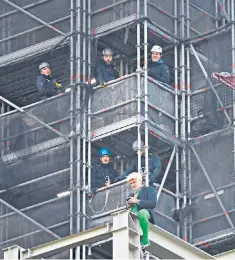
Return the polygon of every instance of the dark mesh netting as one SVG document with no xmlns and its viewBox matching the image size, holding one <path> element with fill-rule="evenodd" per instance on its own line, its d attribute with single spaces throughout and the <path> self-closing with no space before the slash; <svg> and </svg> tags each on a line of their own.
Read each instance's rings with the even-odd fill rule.
<svg viewBox="0 0 235 260">
<path fill-rule="evenodd" d="M 101 218 L 96 218 L 98 215 L 106 213 L 112 212 L 126 206 L 126 198 L 134 192 L 128 184 L 125 183 L 120 185 L 112 187 L 110 189 L 96 193 L 92 199 L 89 202 L 87 206 L 87 215 L 90 217 L 94 217 L 94 220 L 90 220 L 89 227 L 97 226 L 106 221 L 111 221 L 111 217 Z M 157 213 L 157 218 L 158 222 L 157 225 L 175 234 L 176 234 L 176 224 L 172 218 L 171 210 L 175 208 L 175 199 L 163 191 L 162 193 L 156 207 Z"/>
<path fill-rule="evenodd" d="M 42 25 L 34 19 L 26 15 L 21 12 L 17 12 L 11 13 L 10 11 L 14 10 L 14 8 L 3 2 L 1 4 L 1 14 L 5 14 L 4 15 L 1 20 L 0 25 L 2 33 L 0 35 L 1 42 L 0 47 L 1 53 L 4 55 L 33 45 L 50 39 L 59 35 L 52 30 Z M 44 3 L 37 3 L 40 2 L 35 0 L 34 1 L 28 0 L 30 1 L 11 1 L 23 8 L 31 4 L 35 3 L 35 5 L 30 8 L 30 13 L 36 16 L 46 22 L 52 24 L 56 28 L 66 33 L 70 30 L 69 20 L 69 16 L 70 2 L 61 0 L 51 1 L 44 1 Z M 10 40 L 3 40 L 8 38 Z"/>
<path fill-rule="evenodd" d="M 121 19 L 122 18 L 127 17 L 136 13 L 137 11 L 136 5 L 136 1 L 132 0 L 126 2 L 118 5 L 114 4 L 121 2 L 124 2 L 120 0 L 113 1 L 115 0 L 99 0 L 101 1 L 96 1 L 92 2 L 92 6 L 91 6 L 93 14 L 92 15 L 92 28 L 96 28 Z M 113 5 L 115 6 L 111 8 L 106 9 L 107 7 Z"/>
<path fill-rule="evenodd" d="M 233 223 L 235 223 L 234 190 L 235 185 L 234 178 L 235 178 L 234 171 L 233 156 L 234 158 L 233 149 L 233 138 L 231 133 L 221 133 L 223 134 L 207 137 L 209 138 L 201 143 L 195 145 L 195 149 L 201 161 L 210 180 L 210 184 L 207 179 L 193 152 L 191 159 L 192 175 L 192 192 L 193 200 L 196 204 L 196 211 L 192 214 L 193 226 L 193 234 L 194 238 L 199 238 L 220 231 L 225 230 L 231 227 L 228 222 L 225 216 L 227 211 Z M 223 204 L 226 212 L 224 212 L 214 194 L 210 185 L 212 185 L 217 191 L 217 193 Z"/>
<path fill-rule="evenodd" d="M 28 248 L 42 244 L 51 241 L 55 239 L 52 235 L 42 230 L 30 221 L 19 215 L 14 212 L 2 204 L 0 204 L 0 221 L 1 231 L 0 248 L 2 249 L 12 245 L 16 244 L 24 248 Z M 30 217 L 49 229 L 56 234 L 62 237 L 69 235 L 69 202 L 68 197 L 60 199 L 58 198 L 44 203 L 44 205 L 41 204 L 35 205 L 28 209 L 22 210 L 23 213 Z M 2 251 L 1 250 L 0 256 L 2 259 Z"/>
<path fill-rule="evenodd" d="M 65 140 L 57 137 L 58 135 L 46 129 L 42 129 L 35 120 L 31 120 L 29 116 L 13 113 L 0 119 L 4 124 L 1 128 L 1 134 L 5 136 L 2 143 L 2 150 L 3 154 L 0 161 L 0 199 L 6 202 L 53 232 L 62 237 L 69 235 L 69 221 L 70 209 L 69 196 L 65 197 L 59 197 L 59 194 L 69 190 L 70 184 L 70 178 L 69 159 L 70 153 L 68 144 Z M 16 244 L 24 248 L 28 248 L 42 244 L 55 239 L 52 235 L 43 230 L 39 227 L 0 201 L 0 218 L 1 234 L 0 245 L 1 249 Z M 51 125 L 67 135 L 69 132 L 69 123 L 68 119 L 69 111 L 69 95 L 66 94 L 53 100 L 48 100 L 27 109 L 31 113 L 47 123 L 57 122 Z M 66 255 L 67 252 L 61 256 L 57 256 L 58 259 Z M 17 135 L 17 128 L 20 133 Z M 61 142 L 56 142 L 57 138 Z M 11 128 L 7 127 L 11 124 Z"/>
<path fill-rule="evenodd" d="M 92 107 L 92 129 L 95 130 L 108 125 L 115 123 L 121 123 L 120 121 L 131 118 L 132 116 L 136 117 L 138 111 L 137 108 L 137 79 L 135 75 L 124 80 L 106 87 L 95 90 L 93 98 Z M 151 121 L 160 125 L 170 132 L 174 132 L 174 121 L 170 116 L 174 117 L 174 94 L 167 90 L 163 89 L 158 86 L 150 80 L 148 82 L 149 108 L 149 118 Z M 144 95 L 143 84 L 142 80 L 141 92 L 142 100 L 143 101 Z M 141 109 L 141 114 L 144 118 L 144 104 L 142 102 Z M 129 122 L 127 121 L 123 121 L 123 126 Z M 159 112 L 158 108 L 162 110 L 162 112 Z"/>
<path fill-rule="evenodd" d="M 149 0 L 148 3 L 148 7 L 147 14 L 148 12 L 148 17 L 152 22 L 156 24 L 172 33 L 174 32 L 174 20 L 172 16 L 174 16 L 174 0 L 167 0 L 169 1 L 162 0 L 158 0 L 157 2 L 154 0 Z M 142 13 L 144 13 L 144 8 L 142 5 Z M 165 15 L 166 12 L 169 15 Z"/>
<path fill-rule="evenodd" d="M 46 148 L 49 148 L 64 142 L 64 138 L 59 136 L 54 130 L 55 129 L 65 135 L 69 134 L 70 99 L 70 95 L 66 93 L 60 97 L 45 101 L 25 109 L 26 113 L 17 112 L 0 118 L 0 126 L 1 146 L 2 154 L 8 154 L 5 158 L 6 161 L 13 158 L 18 159 L 23 159 L 31 154 L 39 152 Z M 53 128 L 52 130 L 47 128 L 30 115 L 35 117 Z"/>
<path fill-rule="evenodd" d="M 193 37 L 198 36 L 199 32 L 201 34 L 210 30 L 214 29 L 215 23 L 213 16 L 214 16 L 215 9 L 214 4 L 214 0 L 206 0 L 208 1 L 200 0 L 191 0 L 190 3 L 189 9 L 190 15 L 190 25 L 193 30 L 190 30 L 190 36 Z M 208 13 L 209 15 L 206 14 Z"/>
<path fill-rule="evenodd" d="M 225 113 L 227 113 L 228 117 L 232 119 L 232 90 L 225 85 L 217 82 L 210 76 L 214 72 L 221 72 L 225 71 L 231 73 L 231 56 L 230 52 L 231 36 L 227 33 L 223 33 L 223 37 L 219 35 L 204 41 L 195 47 L 197 54 L 205 69 L 208 76 L 208 78 L 205 77 L 197 61 L 193 57 L 191 65 L 192 69 L 191 71 L 192 79 L 191 88 L 192 92 L 190 109 L 191 107 L 191 128 L 192 126 L 191 136 L 197 136 L 202 135 L 229 126 L 229 122 Z M 219 95 L 217 97 L 211 87 L 211 82 L 213 84 L 215 92 Z M 222 102 L 222 105 L 219 103 Z"/>
</svg>

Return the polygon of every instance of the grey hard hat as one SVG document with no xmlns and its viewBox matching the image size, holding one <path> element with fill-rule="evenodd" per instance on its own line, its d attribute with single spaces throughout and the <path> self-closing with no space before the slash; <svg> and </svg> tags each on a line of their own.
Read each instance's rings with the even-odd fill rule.
<svg viewBox="0 0 235 260">
<path fill-rule="evenodd" d="M 137 140 L 133 142 L 132 147 L 133 151 L 136 152 L 138 151 L 138 140 Z M 143 141 L 141 141 L 141 147 L 145 146 L 144 145 Z"/>
<path fill-rule="evenodd" d="M 45 62 L 44 62 L 40 64 L 39 67 L 39 71 L 44 68 L 47 67 L 49 67 L 50 69 L 50 67 L 49 63 Z"/>
<path fill-rule="evenodd" d="M 112 57 L 113 53 L 112 49 L 109 48 L 105 48 L 102 52 L 103 56 L 111 55 Z"/>
</svg>

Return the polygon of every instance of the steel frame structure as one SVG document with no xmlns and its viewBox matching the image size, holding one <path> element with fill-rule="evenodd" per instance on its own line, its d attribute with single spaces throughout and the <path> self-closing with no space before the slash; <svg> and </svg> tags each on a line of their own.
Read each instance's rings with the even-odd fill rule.
<svg viewBox="0 0 235 260">
<path fill-rule="evenodd" d="M 190 55 L 193 54 L 210 86 L 219 101 L 221 108 L 224 108 L 223 104 L 216 91 L 217 86 L 213 85 L 201 61 L 200 54 L 195 51 L 194 44 L 211 37 L 226 29 L 231 31 L 232 39 L 232 72 L 235 73 L 235 33 L 234 0 L 230 0 L 227 5 L 221 5 L 221 1 L 215 0 L 215 17 L 188 0 L 180 0 L 180 9 L 178 9 L 178 1 L 174 0 L 174 16 L 151 3 L 151 7 L 160 9 L 167 16 L 173 19 L 174 25 L 174 32 L 169 32 L 165 28 L 149 23 L 147 10 L 148 0 L 144 0 L 144 13 L 141 17 L 140 4 L 141 0 L 137 0 L 137 7 L 136 14 L 129 17 L 124 17 L 120 20 L 94 29 L 91 25 L 92 15 L 105 11 L 103 10 L 91 11 L 91 0 L 71 0 L 70 17 L 65 18 L 70 20 L 70 34 L 65 34 L 48 23 L 36 17 L 26 10 L 36 4 L 29 5 L 23 8 L 18 7 L 8 0 L 2 0 L 10 5 L 15 7 L 18 11 L 11 11 L 10 14 L 20 11 L 61 35 L 70 38 L 70 80 L 71 90 L 70 119 L 71 135 L 69 136 L 70 156 L 70 214 L 69 218 L 70 228 L 70 234 L 86 230 L 86 212 L 87 194 L 90 190 L 91 172 L 91 145 L 98 140 L 116 132 L 102 134 L 94 137 L 91 128 L 91 119 L 92 115 L 91 100 L 89 100 L 88 111 L 82 110 L 80 96 L 85 91 L 82 84 L 91 79 L 91 44 L 93 39 L 105 37 L 110 33 L 134 24 L 137 32 L 136 44 L 137 58 L 137 68 L 136 72 L 138 93 L 137 97 L 138 109 L 137 125 L 138 149 L 140 149 L 141 137 L 141 132 L 144 128 L 145 155 L 147 186 L 149 169 L 148 162 L 148 155 L 149 143 L 148 136 L 150 130 L 154 130 L 154 134 L 173 145 L 173 150 L 158 193 L 159 197 L 173 159 L 175 156 L 176 166 L 176 209 L 180 209 L 180 199 L 183 198 L 183 208 L 185 207 L 188 199 L 192 203 L 191 162 L 192 153 L 196 156 L 199 164 L 210 185 L 211 189 L 222 209 L 221 215 L 226 212 L 225 217 L 233 230 L 234 226 L 225 208 L 216 191 L 219 187 L 214 187 L 194 147 L 197 142 L 202 142 L 205 137 L 201 136 L 200 141 L 191 138 L 191 123 L 196 119 L 191 117 L 190 106 L 192 96 L 201 92 L 199 91 L 191 91 Z M 155 125 L 151 125 L 148 115 L 149 104 L 148 99 L 148 78 L 147 74 L 148 44 L 148 35 L 149 31 L 169 41 L 174 52 L 174 72 L 175 122 L 175 132 L 173 136 L 169 136 L 164 130 Z M 205 33 L 201 33 L 192 28 L 190 24 L 190 15 L 189 10 L 190 6 L 214 19 L 215 29 Z M 177 227 L 177 235 L 192 243 L 192 224 L 189 229 L 185 225 L 180 231 L 180 226 Z M 140 87 L 140 79 L 142 73 L 144 77 L 144 100 L 145 108 L 144 119 L 140 115 L 141 98 Z M 6 100 L 2 98 L 1 114 L 6 115 L 14 104 L 10 103 L 6 104 Z M 127 76 L 122 76 L 129 73 L 128 64 L 124 65 L 121 59 L 120 64 L 120 73 L 123 81 Z M 140 68 L 141 51 L 142 45 L 144 49 L 144 69 Z M 107 6 L 105 10 L 123 5 L 127 0 Z M 218 13 L 220 9 L 223 14 L 222 26 L 218 26 Z M 219 131 L 232 131 L 235 137 L 235 118 L 233 113 L 233 128 Z M 180 167 L 183 172 L 183 187 L 180 191 Z M 86 258 L 86 247 L 82 246 L 82 259 Z M 76 258 L 80 258 L 81 247 L 77 247 Z M 222 110 L 229 122 L 231 121 L 226 109 Z M 190 38 L 190 31 L 196 32 L 197 36 Z M 38 227 L 48 232 L 48 227 L 38 225 Z M 214 239 L 199 243 L 200 245 L 210 243 Z M 144 37 L 141 36 L 141 28 L 142 24 L 144 28 Z M 233 92 L 233 112 L 235 108 L 235 97 Z M 18 214 L 23 214 L 21 210 L 12 209 Z M 40 122 L 49 129 L 52 130 L 50 125 Z M 49 0 L 42 0 L 36 5 L 42 4 Z M 81 202 L 74 208 L 74 201 Z M 155 82 L 161 88 L 165 88 L 159 82 Z M 74 257 L 71 249 L 70 260 Z M 180 116 L 178 105 L 180 96 Z M 88 177 L 88 182 L 80 182 Z M 141 169 L 139 156 L 138 168 Z M 75 174 L 78 182 L 74 183 Z M 76 225 L 76 230 L 74 230 L 74 221 Z M 206 135 L 214 135 L 218 132 Z M 189 146 L 185 145 L 189 140 Z M 179 28 L 181 33 L 178 37 Z M 109 83 L 113 84 L 119 80 Z M 235 148 L 235 138 L 234 139 L 234 150 Z M 76 152 L 73 151 L 76 146 Z"/>
</svg>

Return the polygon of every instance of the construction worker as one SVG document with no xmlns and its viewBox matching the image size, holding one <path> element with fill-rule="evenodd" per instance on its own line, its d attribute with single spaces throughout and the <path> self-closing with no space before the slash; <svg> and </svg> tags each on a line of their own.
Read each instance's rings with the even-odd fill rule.
<svg viewBox="0 0 235 260">
<path fill-rule="evenodd" d="M 162 58 L 162 50 L 161 46 L 156 45 L 152 47 L 151 52 L 151 61 L 148 68 L 148 76 L 149 76 L 155 79 L 164 83 L 169 84 L 170 82 L 170 77 L 169 68 L 167 64 L 165 64 Z"/>
<path fill-rule="evenodd" d="M 158 177 L 160 173 L 161 169 L 161 163 L 160 158 L 156 155 L 152 155 L 150 152 L 149 155 L 149 180 L 150 184 L 155 183 L 158 181 Z M 115 179 L 115 182 L 120 181 L 126 178 L 130 173 L 139 171 L 138 170 L 138 157 L 137 158 L 133 160 L 129 168 L 124 171 L 120 176 Z M 140 151 L 141 157 L 141 168 L 145 168 L 145 157 L 143 156 L 145 153 L 144 144 L 141 140 L 141 147 Z M 134 152 L 136 152 L 138 156 L 138 141 L 137 139 L 135 142 L 134 140 L 132 147 Z"/>
<path fill-rule="evenodd" d="M 133 213 L 137 215 L 140 223 L 140 226 L 142 230 L 142 236 L 141 243 L 142 249 L 143 249 L 150 245 L 150 242 L 148 237 L 149 227 L 149 223 L 150 221 L 153 225 L 157 223 L 156 219 L 157 217 L 154 209 L 156 205 L 156 190 L 152 187 L 147 187 L 143 186 L 142 181 L 142 176 L 141 174 L 137 172 L 132 172 L 127 178 L 128 183 L 130 184 L 134 191 L 135 192 L 128 196 L 127 201 L 127 208 Z"/>
<path fill-rule="evenodd" d="M 96 85 L 100 85 L 103 87 L 104 87 L 106 82 L 119 78 L 119 74 L 115 69 L 113 63 L 113 51 L 109 48 L 107 48 L 102 51 L 102 59 L 98 61 L 98 62 L 95 68 L 95 73 Z"/>
<path fill-rule="evenodd" d="M 36 82 L 36 86 L 40 96 L 43 99 L 48 98 L 56 95 L 61 92 L 61 84 L 58 83 L 54 77 L 52 77 L 50 65 L 46 62 L 44 62 L 39 65 L 39 70 L 40 74 L 37 78 Z"/>
<path fill-rule="evenodd" d="M 106 186 L 108 186 L 115 181 L 113 180 L 117 177 L 117 173 L 116 170 L 111 162 L 111 153 L 109 149 L 107 148 L 100 148 L 98 153 L 99 159 L 92 167 L 91 174 L 91 189 L 94 190 Z"/>
</svg>

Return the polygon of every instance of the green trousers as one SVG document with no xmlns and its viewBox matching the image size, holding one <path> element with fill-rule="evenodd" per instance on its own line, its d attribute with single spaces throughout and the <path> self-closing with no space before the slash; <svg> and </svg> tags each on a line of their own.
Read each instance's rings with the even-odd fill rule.
<svg viewBox="0 0 235 260">
<path fill-rule="evenodd" d="M 142 210 L 138 211 L 137 215 L 140 223 L 140 226 L 142 230 L 143 236 L 141 241 L 144 245 L 148 243 L 149 239 L 148 241 L 149 225 L 150 213 L 145 209 L 140 209 Z"/>
</svg>

